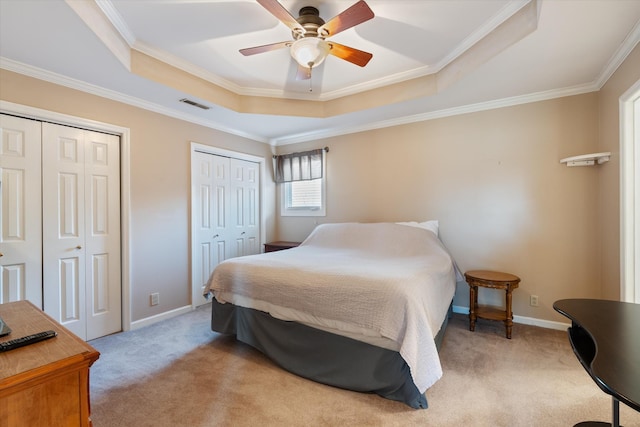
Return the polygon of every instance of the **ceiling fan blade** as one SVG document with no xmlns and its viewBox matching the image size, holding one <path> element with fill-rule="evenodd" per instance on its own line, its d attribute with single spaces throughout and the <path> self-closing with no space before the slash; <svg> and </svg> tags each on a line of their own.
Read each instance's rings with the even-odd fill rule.
<svg viewBox="0 0 640 427">
<path fill-rule="evenodd" d="M 331 54 L 342 59 L 362 67 L 366 66 L 369 61 L 373 56 L 372 54 L 367 52 L 363 51 L 336 43 L 332 42 L 328 42 L 331 48 L 328 52 Z"/>
<path fill-rule="evenodd" d="M 297 72 L 296 76 L 296 80 L 309 80 L 311 77 L 311 69 L 306 67 L 304 67 L 298 64 Z"/>
<path fill-rule="evenodd" d="M 324 37 L 333 36 L 338 33 L 366 21 L 373 18 L 375 16 L 373 12 L 364 0 L 361 0 L 356 3 L 320 27 L 318 29 L 318 33 Z"/>
<path fill-rule="evenodd" d="M 304 29 L 292 15 L 276 0 L 257 0 L 257 2 L 265 8 L 279 20 L 286 25 L 293 31 L 302 34 L 306 33 Z"/>
<path fill-rule="evenodd" d="M 291 41 L 284 41 L 286 42 L 281 42 L 265 45 L 247 48 L 241 49 L 238 51 L 245 56 L 248 56 L 257 54 L 271 51 L 291 46 Z"/>
</svg>

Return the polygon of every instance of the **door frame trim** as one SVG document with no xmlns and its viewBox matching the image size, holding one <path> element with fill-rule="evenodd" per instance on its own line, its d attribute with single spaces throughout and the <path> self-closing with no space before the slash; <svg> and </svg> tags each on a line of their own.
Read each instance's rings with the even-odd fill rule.
<svg viewBox="0 0 640 427">
<path fill-rule="evenodd" d="M 131 329 L 131 304 L 130 285 L 131 281 L 130 260 L 130 220 L 131 216 L 130 189 L 130 129 L 120 126 L 33 107 L 0 100 L 0 113 L 14 115 L 30 119 L 86 129 L 86 130 L 103 132 L 119 136 L 120 140 L 120 192 L 121 204 L 120 208 L 121 222 L 120 228 L 121 238 L 121 296 L 122 330 L 126 331 Z"/>
<path fill-rule="evenodd" d="M 193 196 L 194 192 L 193 183 L 193 176 L 194 154 L 198 152 L 253 162 L 259 164 L 259 177 L 260 181 L 259 186 L 259 218 L 260 228 L 258 245 L 261 247 L 266 237 L 266 233 L 264 209 L 264 186 L 266 170 L 265 166 L 266 162 L 264 157 L 257 156 L 225 149 L 207 145 L 192 141 L 190 143 L 190 189 L 190 252 L 191 276 L 190 280 L 191 286 L 191 305 L 194 310 L 197 307 L 195 303 L 197 296 L 196 292 L 199 292 L 200 285 L 194 283 L 195 269 L 194 255 L 196 252 L 194 234 L 195 236 L 195 213 L 193 209 Z"/>
<path fill-rule="evenodd" d="M 640 80 L 637 80 L 619 99 L 620 129 L 620 280 L 620 301 L 640 303 L 640 234 L 636 220 L 640 215 L 639 209 L 640 205 L 640 189 L 637 182 L 640 171 L 640 153 L 637 142 L 640 141 L 640 128 L 637 124 L 637 114 L 635 104 L 640 97 Z"/>
</svg>

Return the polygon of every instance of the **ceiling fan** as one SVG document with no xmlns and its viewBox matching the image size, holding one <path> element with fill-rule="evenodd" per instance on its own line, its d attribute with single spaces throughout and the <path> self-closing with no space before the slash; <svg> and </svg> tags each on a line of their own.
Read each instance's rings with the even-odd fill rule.
<svg viewBox="0 0 640 427">
<path fill-rule="evenodd" d="M 291 55 L 298 64 L 297 80 L 311 79 L 311 70 L 321 64 L 329 54 L 330 54 L 364 68 L 373 55 L 367 52 L 326 40 L 325 39 L 354 26 L 373 18 L 374 14 L 364 0 L 360 0 L 327 22 L 322 19 L 317 8 L 310 6 L 302 7 L 299 12 L 299 17 L 295 18 L 276 0 L 256 0 L 261 5 L 292 30 L 293 41 L 286 41 L 243 49 L 239 52 L 246 56 L 262 53 L 282 48 L 289 47 Z"/>
</svg>

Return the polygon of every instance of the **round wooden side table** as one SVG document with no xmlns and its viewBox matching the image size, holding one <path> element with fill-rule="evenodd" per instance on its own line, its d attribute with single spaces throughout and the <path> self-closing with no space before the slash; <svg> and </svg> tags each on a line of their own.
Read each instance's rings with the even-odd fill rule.
<svg viewBox="0 0 640 427">
<path fill-rule="evenodd" d="M 469 310 L 470 331 L 474 331 L 477 318 L 492 320 L 504 321 L 507 339 L 511 339 L 512 328 L 513 324 L 512 301 L 512 291 L 519 286 L 520 278 L 512 274 L 502 272 L 483 270 L 467 271 L 464 275 L 466 280 L 470 288 L 470 299 Z M 506 299 L 505 310 L 494 307 L 478 306 L 478 287 L 497 289 L 501 289 L 506 291 Z"/>
</svg>

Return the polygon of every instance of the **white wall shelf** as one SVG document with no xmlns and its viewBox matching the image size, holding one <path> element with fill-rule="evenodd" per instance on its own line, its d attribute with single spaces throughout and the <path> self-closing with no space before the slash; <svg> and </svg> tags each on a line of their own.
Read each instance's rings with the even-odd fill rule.
<svg viewBox="0 0 640 427">
<path fill-rule="evenodd" d="M 597 164 L 601 164 L 610 161 L 611 152 L 601 152 L 599 153 L 588 154 L 569 157 L 560 160 L 560 163 L 566 163 L 567 167 L 582 166 L 591 166 Z"/>
</svg>

